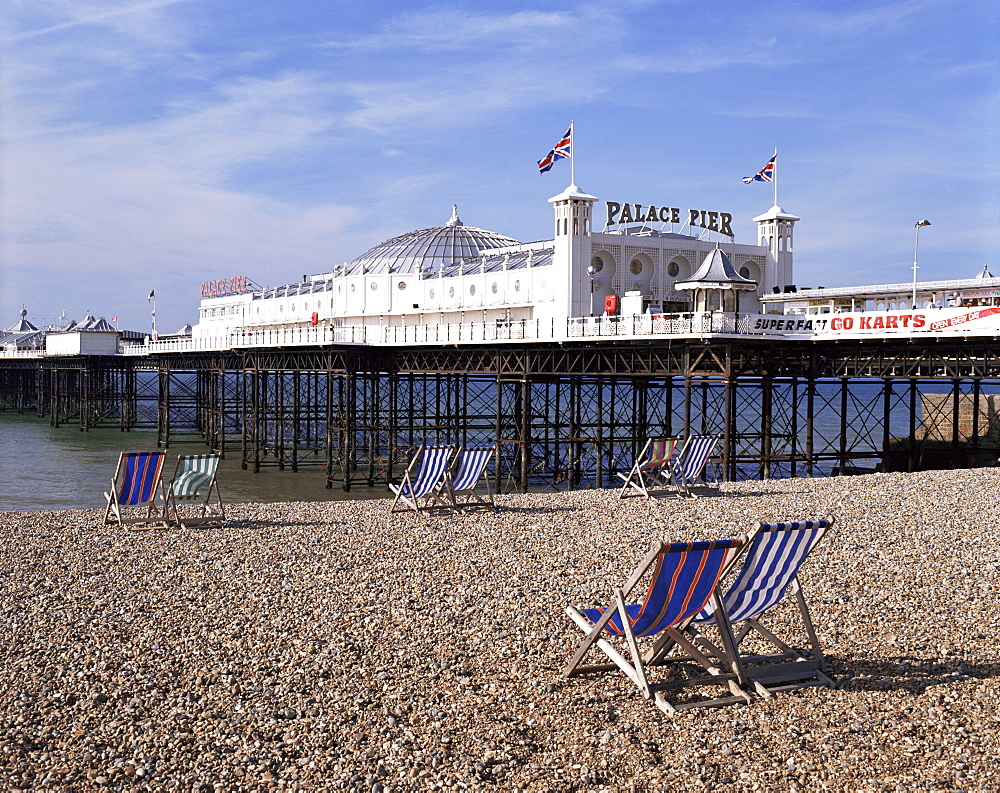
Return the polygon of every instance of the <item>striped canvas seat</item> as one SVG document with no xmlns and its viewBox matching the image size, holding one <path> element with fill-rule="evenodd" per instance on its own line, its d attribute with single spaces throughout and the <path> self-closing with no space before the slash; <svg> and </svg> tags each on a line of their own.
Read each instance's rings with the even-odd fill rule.
<svg viewBox="0 0 1000 793">
<path fill-rule="evenodd" d="M 738 652 L 741 643 L 753 633 L 775 648 L 777 652 L 764 655 L 740 655 L 733 659 L 744 668 L 745 675 L 762 695 L 771 696 L 773 692 L 810 685 L 833 685 L 825 670 L 825 661 L 798 580 L 798 573 L 811 552 L 827 533 L 833 524 L 831 519 L 812 520 L 760 525 L 758 530 L 748 538 L 748 548 L 740 570 L 722 599 L 727 621 L 738 629 L 734 637 L 734 645 Z M 784 600 L 790 590 L 794 597 L 812 650 L 809 657 L 794 649 L 761 624 L 759 619 Z M 695 616 L 694 623 L 701 625 L 714 625 L 718 624 L 716 604 L 710 603 Z"/>
<path fill-rule="evenodd" d="M 149 452 L 121 452 L 114 477 L 111 481 L 111 491 L 103 493 L 108 502 L 104 520 L 105 524 L 115 523 L 120 526 L 164 523 L 163 507 L 157 501 L 162 497 L 160 479 L 165 452 L 160 450 Z"/>
<path fill-rule="evenodd" d="M 495 452 L 495 446 L 481 448 L 467 447 L 459 450 L 453 468 L 448 470 L 447 481 L 442 487 L 450 490 L 453 507 L 457 510 L 473 505 L 485 505 L 495 509 L 492 491 L 486 469 Z M 476 491 L 481 479 L 485 484 L 485 496 L 479 496 Z"/>
<path fill-rule="evenodd" d="M 750 702 L 740 687 L 742 679 L 737 672 L 717 662 L 733 650 L 728 641 L 729 634 L 722 633 L 725 649 L 720 650 L 689 628 L 692 618 L 711 602 L 719 604 L 718 585 L 723 572 L 744 547 L 743 538 L 681 543 L 654 543 L 625 586 L 615 590 L 615 604 L 602 608 L 567 607 L 567 613 L 587 636 L 564 671 L 566 677 L 590 671 L 620 669 L 635 682 L 644 696 L 666 712 L 672 713 L 688 707 L 715 706 Z M 731 696 L 676 704 L 667 699 L 664 691 L 671 688 L 711 684 L 726 684 Z M 651 666 L 671 664 L 694 662 L 708 672 L 708 676 L 651 683 L 647 677 Z M 604 651 L 612 664 L 580 665 L 587 652 L 595 646 Z M 628 603 L 627 598 L 647 576 L 650 580 L 642 603 Z M 657 636 L 646 652 L 640 653 L 637 639 Z M 686 654 L 673 660 L 665 649 L 680 647 Z M 614 639 L 624 639 L 624 648 L 617 647 Z"/>
<path fill-rule="evenodd" d="M 617 476 L 623 480 L 624 484 L 619 494 L 620 499 L 632 494 L 633 490 L 650 499 L 648 488 L 664 485 L 663 473 L 669 465 L 676 447 L 676 438 L 650 438 L 628 473 L 617 472 Z"/>
<path fill-rule="evenodd" d="M 452 446 L 423 446 L 417 451 L 403 475 L 403 480 L 399 485 L 389 484 L 389 488 L 395 495 L 389 512 L 394 512 L 411 508 L 418 512 L 423 507 L 451 505 L 450 487 L 446 475 L 454 450 Z M 401 501 L 402 507 L 396 509 Z"/>
<path fill-rule="evenodd" d="M 680 494 L 695 497 L 692 486 L 703 477 L 705 468 L 719 441 L 719 435 L 700 435 L 688 437 L 682 449 L 673 463 L 665 477 L 667 484 L 675 486 Z"/>
<path fill-rule="evenodd" d="M 224 507 L 216 478 L 221 455 L 217 454 L 205 454 L 201 455 L 182 455 L 178 457 L 173 477 L 167 489 L 166 501 L 167 515 L 175 524 L 184 528 L 209 525 L 221 525 L 225 518 Z M 194 507 L 182 513 L 180 507 L 186 503 Z M 213 493 L 216 499 L 213 504 Z"/>
</svg>

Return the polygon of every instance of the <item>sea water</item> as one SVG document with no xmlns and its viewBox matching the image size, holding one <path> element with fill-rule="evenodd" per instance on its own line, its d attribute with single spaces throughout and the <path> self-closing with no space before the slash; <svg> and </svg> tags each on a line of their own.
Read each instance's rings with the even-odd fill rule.
<svg viewBox="0 0 1000 793">
<path fill-rule="evenodd" d="M 53 428 L 46 419 L 0 411 L 0 511 L 21 511 L 102 508 L 107 504 L 102 492 L 109 491 L 120 451 L 148 451 L 157 449 L 155 432 L 141 431 L 123 432 L 116 429 L 92 429 L 86 432 L 71 424 Z M 257 474 L 242 468 L 238 443 L 221 462 L 217 476 L 224 500 L 228 503 L 250 502 L 315 501 L 389 497 L 388 488 L 353 485 L 349 493 L 345 493 L 339 484 L 328 490 L 321 458 L 301 464 L 297 473 L 271 466 Z M 205 454 L 209 450 L 197 435 L 177 442 L 172 439 L 164 465 L 164 476 L 171 475 L 178 454 Z"/>
<path fill-rule="evenodd" d="M 120 452 L 156 450 L 156 432 L 100 428 L 84 432 L 71 423 L 54 429 L 46 419 L 0 410 L 0 511 L 91 508 L 105 507 L 103 492 L 109 490 Z M 323 455 L 301 459 L 297 473 L 270 464 L 258 473 L 242 469 L 239 442 L 230 444 L 227 458 L 220 463 L 218 478 L 226 502 L 318 501 L 390 497 L 387 487 L 353 484 L 348 493 L 338 484 L 327 490 Z M 852 384 L 846 423 L 847 447 L 854 452 L 877 452 L 882 442 L 880 394 L 884 384 L 877 381 L 856 381 Z M 841 427 L 839 384 L 834 380 L 819 384 L 815 420 L 815 452 L 835 452 Z M 173 435 L 164 467 L 164 475 L 169 477 L 178 454 L 200 454 L 209 451 L 199 435 Z M 906 384 L 899 380 L 893 385 L 898 391 L 891 408 L 890 435 L 903 438 L 909 434 L 909 418 L 904 399 L 898 399 Z M 630 468 L 633 452 L 630 444 L 616 444 L 610 455 L 612 466 L 622 469 Z M 746 418 L 737 411 L 735 432 L 752 434 L 757 420 L 755 407 Z M 919 383 L 920 393 L 950 393 L 951 384 L 946 381 Z M 756 465 L 739 466 L 736 478 L 754 478 L 760 474 Z M 774 438 L 772 453 L 789 452 L 792 439 Z M 787 463 L 771 465 L 771 475 L 780 478 L 791 474 Z M 813 465 L 813 476 L 829 476 L 833 463 Z M 983 384 L 982 393 L 998 393 L 1000 387 L 997 383 Z M 860 459 L 861 470 L 874 469 L 875 459 Z M 614 486 L 617 482 L 608 471 L 603 486 Z M 579 486 L 594 486 L 593 477 L 584 476 Z M 788 407 L 779 398 L 774 409 L 779 412 Z M 799 432 L 805 431 L 804 416 L 800 415 Z M 682 417 L 671 417 L 675 429 Z M 805 473 L 804 465 L 799 463 L 798 476 Z M 691 426 L 701 426 L 696 415 Z M 581 460 L 587 468 L 594 460 Z"/>
</svg>

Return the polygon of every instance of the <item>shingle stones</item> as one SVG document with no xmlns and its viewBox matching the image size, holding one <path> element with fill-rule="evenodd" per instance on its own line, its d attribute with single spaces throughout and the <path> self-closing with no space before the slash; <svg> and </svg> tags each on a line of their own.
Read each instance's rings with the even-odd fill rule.
<svg viewBox="0 0 1000 793">
<path fill-rule="evenodd" d="M 101 512 L 0 513 L 0 779 L 9 789 L 206 790 L 817 790 L 994 790 L 1000 787 L 1000 667 L 997 626 L 1000 622 L 1000 469 L 739 483 L 700 499 L 618 500 L 613 490 L 501 496 L 499 513 L 388 515 L 388 501 L 236 505 L 225 530 L 128 532 L 101 526 Z M 559 673 L 580 636 L 562 612 L 567 603 L 605 603 L 653 538 L 692 539 L 743 533 L 757 521 L 801 518 L 835 512 L 837 528 L 809 560 L 802 579 L 821 641 L 837 674 L 837 689 L 808 689 L 742 707 L 664 717 L 619 673 L 562 680 Z"/>
</svg>

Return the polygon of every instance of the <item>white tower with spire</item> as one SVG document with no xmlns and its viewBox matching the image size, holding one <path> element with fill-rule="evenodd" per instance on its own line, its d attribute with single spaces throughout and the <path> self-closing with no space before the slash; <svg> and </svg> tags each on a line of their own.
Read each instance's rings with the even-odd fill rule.
<svg viewBox="0 0 1000 793">
<path fill-rule="evenodd" d="M 587 270 L 591 257 L 592 208 L 598 197 L 585 193 L 574 184 L 570 184 L 562 193 L 547 200 L 553 204 L 555 221 L 554 236 L 553 281 L 551 285 L 552 301 L 549 305 L 553 316 L 584 316 L 589 312 L 590 280 Z M 536 306 L 536 312 L 549 313 L 543 304 Z"/>
<path fill-rule="evenodd" d="M 768 249 L 767 267 L 762 268 L 760 290 L 761 295 L 766 299 L 766 295 L 774 292 L 774 288 L 778 286 L 778 291 L 783 291 L 785 286 L 794 283 L 792 262 L 793 250 L 793 235 L 794 225 L 800 218 L 788 213 L 776 203 L 767 212 L 752 219 L 758 224 L 759 245 Z"/>
</svg>

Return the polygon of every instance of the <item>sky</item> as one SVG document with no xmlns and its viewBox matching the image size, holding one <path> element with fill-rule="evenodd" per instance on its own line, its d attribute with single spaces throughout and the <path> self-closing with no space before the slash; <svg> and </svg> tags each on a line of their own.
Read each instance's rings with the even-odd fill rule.
<svg viewBox="0 0 1000 793">
<path fill-rule="evenodd" d="M 527 241 L 551 238 L 552 214 L 548 200 L 571 182 L 568 160 L 540 176 L 536 165 L 574 120 L 575 183 L 603 201 L 616 201 L 730 212 L 737 242 L 755 242 L 753 218 L 773 205 L 771 184 L 743 184 L 778 148 L 778 202 L 798 217 L 793 265 L 799 286 L 910 282 L 918 219 L 932 221 L 919 235 L 919 280 L 972 277 L 986 266 L 1000 276 L 1000 6 L 995 0 L 697 2 L 689 0 L 620 0 L 610 2 L 419 2 L 369 3 L 311 0 L 6 0 L 0 30 L 0 326 L 13 325 L 22 306 L 36 325 L 93 314 L 119 318 L 119 327 L 149 331 L 152 289 L 161 334 L 196 321 L 201 282 L 243 274 L 265 288 L 327 271 L 392 236 L 446 223 L 455 204 L 464 223 Z"/>
</svg>

